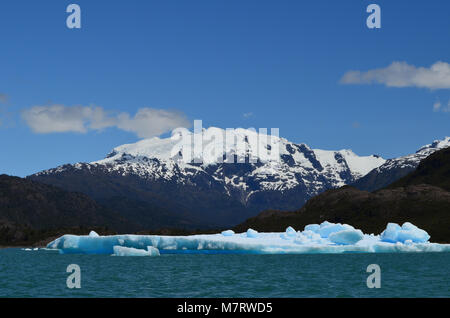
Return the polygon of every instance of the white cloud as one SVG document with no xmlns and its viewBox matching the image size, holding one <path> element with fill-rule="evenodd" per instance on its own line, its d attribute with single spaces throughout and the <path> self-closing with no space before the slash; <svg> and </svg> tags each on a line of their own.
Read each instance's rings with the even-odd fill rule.
<svg viewBox="0 0 450 318">
<path fill-rule="evenodd" d="M 72 132 L 84 133 L 94 130 L 98 131 L 110 127 L 115 127 L 122 130 L 134 133 L 141 138 L 148 138 L 160 135 L 178 127 L 184 127 L 188 125 L 188 122 L 184 115 L 179 112 L 148 108 L 140 108 L 134 117 L 127 113 L 114 113 L 105 111 L 102 107 L 96 106 L 67 106 L 59 104 L 44 106 L 35 106 L 22 111 L 22 117 L 33 132 L 42 134 Z"/>
<path fill-rule="evenodd" d="M 450 89 L 450 64 L 440 61 L 435 63 L 428 68 L 424 67 L 417 67 L 413 65 L 410 65 L 405 62 L 394 62 L 386 68 L 375 69 L 364 72 L 360 71 L 349 71 L 341 78 L 340 83 L 345 84 L 370 84 L 374 83 L 383 84 L 389 87 L 414 87 L 434 89 Z"/>
<path fill-rule="evenodd" d="M 146 138 L 154 136 L 158 136 L 164 133 L 180 127 L 187 127 L 189 124 L 184 115 L 178 112 L 147 108 L 143 108 L 138 110 L 138 111 L 134 117 L 130 117 L 130 115 L 126 113 L 122 113 L 117 116 L 117 128 L 134 133 L 142 138 Z"/>
<path fill-rule="evenodd" d="M 253 116 L 253 112 L 246 112 L 248 113 L 244 113 L 243 116 L 244 118 L 248 118 Z"/>
</svg>

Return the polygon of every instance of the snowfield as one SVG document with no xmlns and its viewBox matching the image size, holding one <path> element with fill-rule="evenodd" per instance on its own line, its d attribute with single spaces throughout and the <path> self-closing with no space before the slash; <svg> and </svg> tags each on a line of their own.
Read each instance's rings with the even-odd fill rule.
<svg viewBox="0 0 450 318">
<path fill-rule="evenodd" d="M 384 253 L 407 252 L 450 252 L 450 244 L 429 243 L 430 237 L 427 232 L 407 222 L 401 226 L 391 222 L 380 235 L 366 234 L 350 225 L 325 222 L 321 224 L 307 225 L 303 231 L 297 231 L 289 226 L 284 233 L 260 233 L 252 229 L 244 233 L 237 234 L 230 230 L 218 234 L 206 235 L 177 236 L 141 235 L 130 235 L 96 236 L 93 231 L 87 236 L 65 235 L 48 244 L 47 248 L 56 249 L 63 254 L 101 254 L 123 256 L 157 256 L 161 254 L 224 254 L 228 253 L 237 254 L 298 254 L 321 253 Z"/>
</svg>

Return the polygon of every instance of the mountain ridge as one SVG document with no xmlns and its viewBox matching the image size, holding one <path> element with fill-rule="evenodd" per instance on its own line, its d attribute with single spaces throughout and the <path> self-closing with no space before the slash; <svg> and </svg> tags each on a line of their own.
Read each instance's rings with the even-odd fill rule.
<svg viewBox="0 0 450 318">
<path fill-rule="evenodd" d="M 60 166 L 56 168 L 43 171 L 28 177 L 33 180 L 54 185 L 70 191 L 84 192 L 109 208 L 115 208 L 111 203 L 111 198 L 115 198 L 141 202 L 142 212 L 164 210 L 175 217 L 179 215 L 193 221 L 185 225 L 190 227 L 209 226 L 215 227 L 235 224 L 268 208 L 287 209 L 298 208 L 310 198 L 328 189 L 338 187 L 353 182 L 374 168 L 383 164 L 385 160 L 378 156 L 358 156 L 349 150 L 332 151 L 313 149 L 306 145 L 292 143 L 283 138 L 259 134 L 252 130 L 240 129 L 230 131 L 212 127 L 201 131 L 202 150 L 200 163 L 185 162 L 185 154 L 182 142 L 176 138 L 152 138 L 116 147 L 104 159 L 90 163 L 81 163 Z M 200 135 L 185 131 L 189 141 L 195 141 Z M 272 156 L 279 148 L 279 161 Z M 227 141 L 220 145 L 220 136 Z M 125 215 L 135 213 L 129 209 Z M 233 143 L 227 140 L 231 136 Z"/>
<path fill-rule="evenodd" d="M 355 188 L 371 192 L 385 187 L 408 174 L 416 169 L 421 161 L 438 150 L 450 147 L 450 137 L 446 137 L 442 140 L 435 140 L 433 143 L 425 145 L 420 148 L 414 153 L 396 158 L 386 160 L 386 162 L 375 168 L 367 174 L 351 184 Z"/>
</svg>

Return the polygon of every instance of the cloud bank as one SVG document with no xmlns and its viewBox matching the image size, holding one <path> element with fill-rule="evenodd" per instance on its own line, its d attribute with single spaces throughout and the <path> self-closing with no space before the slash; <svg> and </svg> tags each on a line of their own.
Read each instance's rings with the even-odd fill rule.
<svg viewBox="0 0 450 318">
<path fill-rule="evenodd" d="M 181 112 L 149 108 L 140 108 L 134 116 L 124 112 L 114 114 L 98 106 L 67 106 L 58 104 L 43 106 L 34 106 L 21 112 L 22 117 L 33 132 L 41 134 L 73 132 L 80 133 L 86 133 L 89 131 L 100 131 L 106 128 L 113 127 L 136 134 L 139 138 L 149 138 L 163 134 L 179 127 L 187 127 L 189 123 L 185 116 Z"/>
<path fill-rule="evenodd" d="M 386 68 L 375 69 L 364 72 L 360 71 L 349 71 L 340 79 L 340 83 L 345 84 L 383 84 L 389 87 L 413 87 L 433 89 L 450 89 L 450 64 L 440 61 L 435 63 L 428 68 L 424 67 L 417 67 L 404 62 L 394 62 Z"/>
</svg>

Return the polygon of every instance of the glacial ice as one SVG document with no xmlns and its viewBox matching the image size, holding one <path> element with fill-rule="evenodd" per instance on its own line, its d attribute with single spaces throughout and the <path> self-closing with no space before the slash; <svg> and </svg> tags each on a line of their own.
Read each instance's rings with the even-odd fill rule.
<svg viewBox="0 0 450 318">
<path fill-rule="evenodd" d="M 92 237 L 99 237 L 99 234 L 94 231 L 90 231 L 89 236 Z"/>
<path fill-rule="evenodd" d="M 61 254 L 101 254 L 127 256 L 135 255 L 150 256 L 162 254 L 295 254 L 322 253 L 383 253 L 406 252 L 450 252 L 450 244 L 438 244 L 429 242 L 430 237 L 427 232 L 407 222 L 401 226 L 391 222 L 380 235 L 367 234 L 347 224 L 324 222 L 320 224 L 306 225 L 303 231 L 297 231 L 289 226 L 284 233 L 262 233 L 251 229 L 243 233 L 235 233 L 229 229 L 218 234 L 181 236 L 139 235 L 85 236 L 65 235 L 49 243 L 47 247 L 51 249 L 58 249 Z"/>
<path fill-rule="evenodd" d="M 147 250 L 128 247 L 118 246 L 113 246 L 114 255 L 117 256 L 159 256 L 160 254 L 158 249 L 154 247 L 150 246 L 147 247 Z"/>
<path fill-rule="evenodd" d="M 227 231 L 222 231 L 221 235 L 222 234 L 224 236 L 232 236 L 236 233 L 232 230 L 225 230 Z"/>
<path fill-rule="evenodd" d="M 344 245 L 348 245 L 355 244 L 360 241 L 364 238 L 364 233 L 360 230 L 348 229 L 340 231 L 331 233 L 328 237 L 331 242 L 338 244 Z"/>
<path fill-rule="evenodd" d="M 247 237 L 250 238 L 257 238 L 258 236 L 258 232 L 252 229 L 248 229 L 247 232 Z"/>
<path fill-rule="evenodd" d="M 405 222 L 401 227 L 397 224 L 393 223 L 389 223 L 385 231 L 381 233 L 381 239 L 386 242 L 401 242 L 403 243 L 407 241 L 411 241 L 415 243 L 425 242 L 431 239 L 427 232 L 423 230 L 408 222 Z"/>
</svg>

